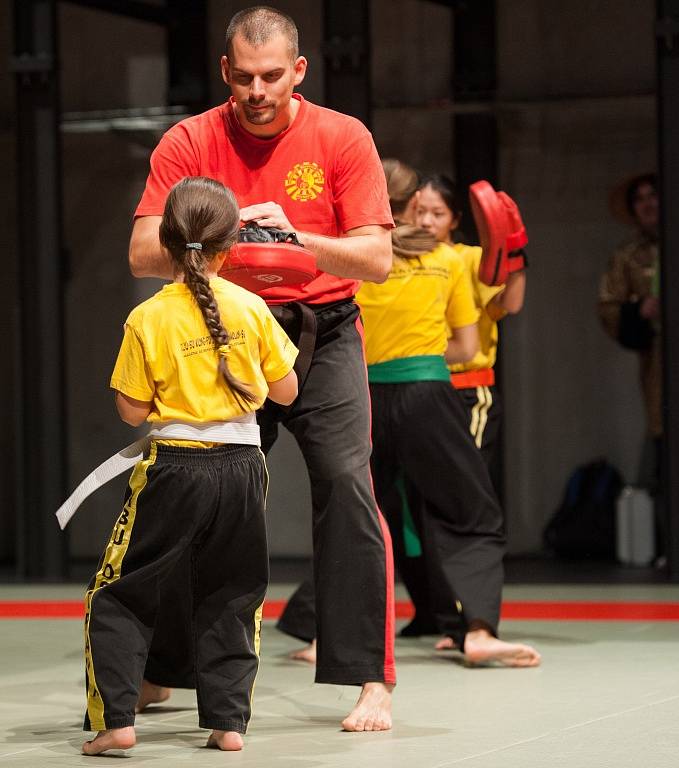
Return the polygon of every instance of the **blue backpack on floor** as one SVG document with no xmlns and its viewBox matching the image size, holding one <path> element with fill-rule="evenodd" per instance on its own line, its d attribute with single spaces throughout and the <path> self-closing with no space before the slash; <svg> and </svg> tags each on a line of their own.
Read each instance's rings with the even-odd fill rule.
<svg viewBox="0 0 679 768">
<path fill-rule="evenodd" d="M 545 547 L 561 557 L 579 559 L 615 560 L 616 541 L 615 536 L 616 502 L 623 485 L 622 478 L 618 470 L 605 460 L 601 459 L 577 467 L 568 480 L 562 501 L 546 525 L 543 536 Z"/>
</svg>

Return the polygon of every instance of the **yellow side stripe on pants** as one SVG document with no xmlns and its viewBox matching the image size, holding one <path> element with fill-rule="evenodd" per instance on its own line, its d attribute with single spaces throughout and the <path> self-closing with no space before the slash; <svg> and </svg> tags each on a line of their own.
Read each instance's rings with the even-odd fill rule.
<svg viewBox="0 0 679 768">
<path fill-rule="evenodd" d="M 106 729 L 103 701 L 97 686 L 89 635 L 91 613 L 93 597 L 101 589 L 120 578 L 122 563 L 128 548 L 136 516 L 138 496 L 146 486 L 148 468 L 154 464 L 156 459 L 156 445 L 151 443 L 149 458 L 138 462 L 134 468 L 129 482 L 131 493 L 115 525 L 94 581 L 94 586 L 85 595 L 85 656 L 88 686 L 87 695 L 87 710 L 91 728 L 98 731 Z"/>
<path fill-rule="evenodd" d="M 488 414 L 493 403 L 492 395 L 488 386 L 478 386 L 476 389 L 477 401 L 472 410 L 472 415 L 470 425 L 470 431 L 474 439 L 477 448 L 481 449 L 483 442 L 483 437 L 488 418 Z"/>
<path fill-rule="evenodd" d="M 260 659 L 261 637 L 261 625 L 263 613 L 263 608 L 264 602 L 257 609 L 254 615 L 254 649 L 258 660 Z M 251 715 L 252 713 L 252 706 L 254 699 L 254 692 L 257 676 L 259 669 L 259 664 L 255 675 L 250 694 L 250 703 Z"/>
</svg>

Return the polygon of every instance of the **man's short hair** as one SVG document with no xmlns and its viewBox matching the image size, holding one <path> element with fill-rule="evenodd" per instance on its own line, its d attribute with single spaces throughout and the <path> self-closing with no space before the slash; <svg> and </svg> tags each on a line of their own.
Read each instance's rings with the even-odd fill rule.
<svg viewBox="0 0 679 768">
<path fill-rule="evenodd" d="M 237 33 L 242 35 L 246 42 L 254 47 L 258 47 L 268 42 L 278 34 L 282 34 L 287 40 L 291 58 L 293 62 L 299 55 L 298 32 L 296 25 L 292 18 L 279 10 L 266 6 L 255 6 L 243 10 L 235 14 L 230 21 L 226 33 L 226 51 L 227 57 L 231 58 L 233 50 L 233 39 Z"/>
</svg>

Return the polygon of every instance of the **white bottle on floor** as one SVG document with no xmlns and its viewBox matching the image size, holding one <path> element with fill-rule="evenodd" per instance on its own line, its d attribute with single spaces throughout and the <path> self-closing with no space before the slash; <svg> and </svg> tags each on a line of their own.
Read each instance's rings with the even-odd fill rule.
<svg viewBox="0 0 679 768">
<path fill-rule="evenodd" d="M 618 498 L 616 508 L 616 552 L 617 558 L 621 563 L 638 566 L 650 565 L 655 556 L 655 525 L 654 502 L 647 490 L 625 485 Z"/>
</svg>

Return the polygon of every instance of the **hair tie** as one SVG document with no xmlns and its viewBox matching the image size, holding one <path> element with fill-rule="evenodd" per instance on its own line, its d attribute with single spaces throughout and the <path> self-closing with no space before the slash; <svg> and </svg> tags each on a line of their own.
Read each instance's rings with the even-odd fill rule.
<svg viewBox="0 0 679 768">
<path fill-rule="evenodd" d="M 202 251 L 202 244 L 198 242 L 193 242 L 191 243 L 187 243 L 186 246 L 187 249 L 193 249 L 195 250 Z"/>
</svg>

